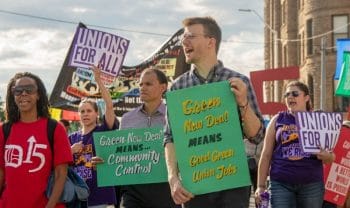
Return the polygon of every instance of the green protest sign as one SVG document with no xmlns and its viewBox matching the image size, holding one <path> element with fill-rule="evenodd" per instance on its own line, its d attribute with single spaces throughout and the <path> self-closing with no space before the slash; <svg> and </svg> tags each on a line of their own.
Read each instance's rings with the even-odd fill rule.
<svg viewBox="0 0 350 208">
<path fill-rule="evenodd" d="M 344 96 L 349 97 L 350 95 L 350 56 L 350 52 L 346 51 L 344 51 L 343 56 L 343 62 L 340 77 L 339 82 L 337 86 L 336 93 L 334 93 L 338 96 Z"/>
<path fill-rule="evenodd" d="M 120 185 L 139 184 L 167 182 L 167 172 L 165 164 L 163 141 L 164 136 L 162 127 L 157 128 L 132 129 L 98 132 L 93 133 L 96 155 L 100 157 L 104 160 L 104 163 L 97 165 L 97 178 L 99 187 L 106 186 Z"/>
<path fill-rule="evenodd" d="M 170 124 L 174 141 L 176 155 L 183 184 L 186 189 L 195 194 L 201 194 L 250 185 L 250 180 L 242 134 L 236 102 L 228 82 L 224 81 L 168 92 L 166 97 Z"/>
</svg>

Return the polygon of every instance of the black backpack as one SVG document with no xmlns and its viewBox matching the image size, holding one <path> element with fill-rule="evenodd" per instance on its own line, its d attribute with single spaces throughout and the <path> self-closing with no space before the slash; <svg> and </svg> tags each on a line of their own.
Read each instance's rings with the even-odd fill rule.
<svg viewBox="0 0 350 208">
<path fill-rule="evenodd" d="M 47 128 L 47 138 L 48 138 L 52 156 L 54 155 L 54 132 L 57 125 L 57 121 L 53 119 L 49 118 L 48 117 Z M 71 202 L 70 203 L 66 203 L 66 207 L 69 208 L 76 208 L 87 207 L 86 202 L 80 200 L 76 198 Z M 11 131 L 12 123 L 8 122 L 6 122 L 2 125 L 4 138 L 5 144 L 7 140 Z M 87 184 L 80 178 L 80 180 L 73 180 L 75 184 L 76 183 L 82 183 L 82 180 L 84 183 L 85 184 L 80 184 L 78 185 L 82 185 L 86 188 L 84 189 L 88 189 L 88 188 Z M 71 175 L 73 174 L 75 178 L 79 176 L 76 173 L 71 173 Z"/>
</svg>

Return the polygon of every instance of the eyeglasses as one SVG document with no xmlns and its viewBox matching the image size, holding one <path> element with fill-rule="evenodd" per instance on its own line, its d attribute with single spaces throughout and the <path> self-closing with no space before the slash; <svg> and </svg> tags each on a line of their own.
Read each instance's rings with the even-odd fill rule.
<svg viewBox="0 0 350 208">
<path fill-rule="evenodd" d="M 201 36 L 205 37 L 209 37 L 208 35 L 204 34 L 197 34 L 186 32 L 188 33 L 184 33 L 181 37 L 181 42 L 182 42 L 187 39 L 192 40 L 196 38 Z"/>
<path fill-rule="evenodd" d="M 301 94 L 300 93 L 299 91 L 289 91 L 291 92 L 287 92 L 284 94 L 284 98 L 286 98 L 290 96 L 291 94 L 293 97 L 297 97 Z"/>
<path fill-rule="evenodd" d="M 20 95 L 24 92 L 26 92 L 28 94 L 33 94 L 37 91 L 37 87 L 34 85 L 18 85 L 20 86 L 16 86 L 12 87 L 12 92 L 15 96 L 19 96 Z"/>
</svg>

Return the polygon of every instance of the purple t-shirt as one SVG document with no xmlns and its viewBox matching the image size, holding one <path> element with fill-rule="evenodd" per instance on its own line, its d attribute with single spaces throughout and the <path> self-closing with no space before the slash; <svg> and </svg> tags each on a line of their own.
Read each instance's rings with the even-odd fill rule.
<svg viewBox="0 0 350 208">
<path fill-rule="evenodd" d="M 101 125 L 97 125 L 94 130 L 83 136 L 81 131 L 73 132 L 69 137 L 71 144 L 77 143 L 82 140 L 84 145 L 83 152 L 78 154 L 73 154 L 74 164 L 73 168 L 86 182 L 90 189 L 90 194 L 88 200 L 88 205 L 91 206 L 105 204 L 116 204 L 117 198 L 116 200 L 115 187 L 97 187 L 97 177 L 96 170 L 93 170 L 91 164 L 91 159 L 95 154 L 95 148 L 93 142 L 93 132 L 105 131 L 117 129 L 119 125 L 118 121 L 116 120 L 112 129 L 108 129 L 108 128 L 105 122 Z"/>
<path fill-rule="evenodd" d="M 322 161 L 318 160 L 316 156 L 309 153 L 303 153 L 301 145 L 299 142 L 299 136 L 294 115 L 290 113 L 285 111 L 286 112 L 280 112 L 277 118 L 275 128 L 276 132 L 275 145 L 271 161 L 270 179 L 273 180 L 285 183 L 294 184 L 301 184 L 317 182 L 323 181 L 323 170 Z"/>
</svg>

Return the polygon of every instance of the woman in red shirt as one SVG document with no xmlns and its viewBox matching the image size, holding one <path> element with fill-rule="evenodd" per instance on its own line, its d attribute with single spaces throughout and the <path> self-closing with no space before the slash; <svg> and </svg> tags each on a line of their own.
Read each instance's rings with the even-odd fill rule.
<svg viewBox="0 0 350 208">
<path fill-rule="evenodd" d="M 9 81 L 7 88 L 6 105 L 6 110 L 7 122 L 11 123 L 11 129 L 7 139 L 4 139 L 3 128 L 0 128 L 0 186 L 2 190 L 0 201 L 0 207 L 9 208 L 19 207 L 36 208 L 44 208 L 65 207 L 64 203 L 59 205 L 58 201 L 63 189 L 66 178 L 68 164 L 72 162 L 72 157 L 69 143 L 66 132 L 61 124 L 57 124 L 54 133 L 53 152 L 52 154 L 47 134 L 47 123 L 50 116 L 49 111 L 49 103 L 46 90 L 40 78 L 33 74 L 28 72 L 18 73 Z M 55 175 L 55 181 L 52 194 L 48 200 L 45 194 L 48 178 L 53 168 Z"/>
</svg>

